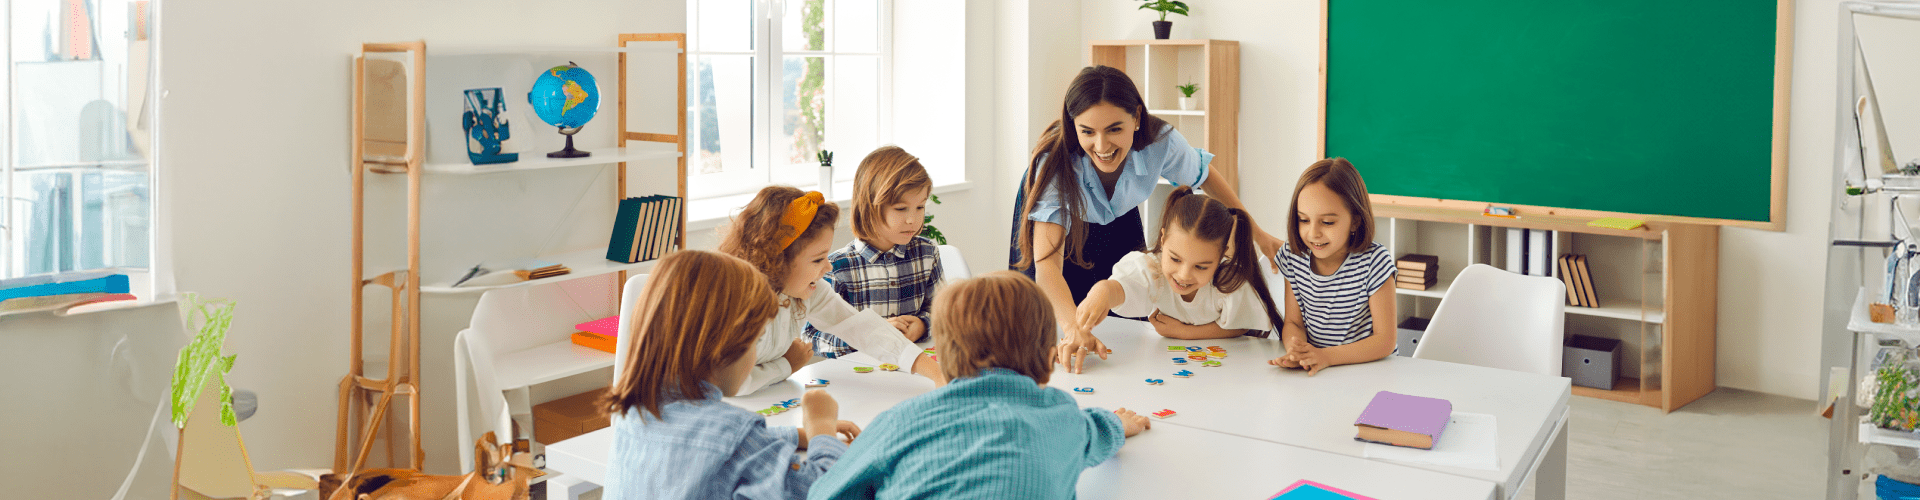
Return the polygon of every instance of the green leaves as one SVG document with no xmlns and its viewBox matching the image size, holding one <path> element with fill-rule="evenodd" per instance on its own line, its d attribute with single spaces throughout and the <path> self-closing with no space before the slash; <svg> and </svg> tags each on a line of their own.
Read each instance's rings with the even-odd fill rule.
<svg viewBox="0 0 1920 500">
<path fill-rule="evenodd" d="M 926 237 L 940 245 L 944 245 L 948 244 L 947 240 L 939 229 L 933 226 L 934 215 L 929 214 L 924 216 L 923 224 L 923 229 L 918 236 Z M 930 195 L 930 201 L 934 204 L 942 204 L 937 195 Z"/>
<path fill-rule="evenodd" d="M 1175 0 L 1142 0 L 1146 2 L 1138 9 L 1145 10 L 1153 10 L 1161 12 L 1160 21 L 1165 21 L 1168 13 L 1178 14 L 1184 16 L 1188 16 L 1188 5 L 1183 2 Z"/>
<path fill-rule="evenodd" d="M 819 165 L 828 167 L 832 166 L 833 152 L 826 150 L 821 150 L 816 154 Z"/>
<path fill-rule="evenodd" d="M 217 377 L 216 386 L 220 388 L 222 405 L 221 418 L 225 425 L 234 426 L 237 422 L 232 409 L 231 388 L 223 378 L 231 369 L 238 355 L 220 356 L 226 334 L 231 325 L 235 303 L 224 299 L 203 300 L 196 294 L 186 293 L 179 303 L 187 326 L 198 332 L 191 342 L 180 350 L 172 383 L 172 406 L 171 419 L 176 428 L 183 428 L 191 411 L 209 377 Z"/>
<path fill-rule="evenodd" d="M 1198 89 L 1197 83 L 1191 83 L 1183 85 L 1177 85 L 1176 88 L 1183 93 L 1184 98 L 1185 97 L 1191 98 Z"/>
</svg>

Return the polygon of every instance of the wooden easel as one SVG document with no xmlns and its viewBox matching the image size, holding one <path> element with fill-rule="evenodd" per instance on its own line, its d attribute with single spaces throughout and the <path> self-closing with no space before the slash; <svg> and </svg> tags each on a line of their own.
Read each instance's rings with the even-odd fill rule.
<svg viewBox="0 0 1920 500">
<path fill-rule="evenodd" d="M 394 430 L 382 426 L 396 397 L 404 398 L 407 405 L 409 456 L 408 469 L 422 470 L 424 461 L 420 429 L 420 404 L 418 382 L 420 351 L 420 293 L 419 274 L 420 262 L 421 190 L 425 153 L 424 131 L 425 123 L 425 41 L 363 44 L 361 56 L 355 58 L 353 80 L 352 150 L 353 182 L 352 286 L 349 372 L 341 379 L 334 471 L 347 474 L 364 467 L 375 438 L 385 429 L 389 464 L 394 462 Z M 407 271 L 396 271 L 365 279 L 365 176 L 371 168 L 383 172 L 404 172 L 407 176 Z M 412 68 L 406 101 L 408 119 L 402 157 L 368 156 L 366 57 L 370 53 L 410 53 Z M 385 379 L 367 378 L 363 356 L 363 300 L 368 286 L 382 286 L 390 290 L 392 314 L 388 369 Z M 369 405 L 369 399 L 376 394 L 380 397 Z"/>
</svg>

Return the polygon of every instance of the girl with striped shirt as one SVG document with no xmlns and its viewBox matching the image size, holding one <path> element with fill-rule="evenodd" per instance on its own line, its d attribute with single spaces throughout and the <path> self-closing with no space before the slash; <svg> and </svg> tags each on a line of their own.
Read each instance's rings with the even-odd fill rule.
<svg viewBox="0 0 1920 500">
<path fill-rule="evenodd" d="M 1374 242 L 1374 220 L 1364 182 L 1352 164 L 1342 157 L 1317 161 L 1303 173 L 1294 191 L 1288 244 L 1282 250 L 1286 313 L 1281 335 L 1287 354 L 1268 362 L 1285 368 L 1302 368 L 1312 375 L 1329 366 L 1374 361 L 1392 354 L 1395 349 L 1395 288 L 1387 285 L 1394 280 L 1396 265 L 1389 250 Z M 1375 329 L 1375 318 L 1383 318 L 1389 326 Z"/>
</svg>

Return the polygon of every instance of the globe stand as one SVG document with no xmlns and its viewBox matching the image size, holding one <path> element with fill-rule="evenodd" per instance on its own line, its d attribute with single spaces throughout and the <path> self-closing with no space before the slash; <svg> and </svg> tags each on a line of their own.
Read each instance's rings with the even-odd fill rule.
<svg viewBox="0 0 1920 500">
<path fill-rule="evenodd" d="M 579 127 L 571 130 L 561 129 L 561 134 L 566 137 L 566 142 L 565 146 L 562 150 L 548 153 L 547 158 L 582 158 L 591 156 L 591 152 L 579 150 L 574 147 L 573 140 L 573 134 L 579 131 Z"/>
</svg>

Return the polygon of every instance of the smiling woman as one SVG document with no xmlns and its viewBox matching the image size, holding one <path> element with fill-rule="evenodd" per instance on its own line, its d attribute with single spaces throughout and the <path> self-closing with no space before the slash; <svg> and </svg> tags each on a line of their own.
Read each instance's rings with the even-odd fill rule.
<svg viewBox="0 0 1920 500">
<path fill-rule="evenodd" d="M 1230 208 L 1245 209 L 1228 182 L 1206 174 L 1212 154 L 1191 146 L 1177 130 L 1147 112 L 1138 89 L 1124 71 L 1106 66 L 1094 66 L 1083 69 L 1068 87 L 1059 120 L 1046 129 L 1037 144 L 1017 202 L 1010 264 L 1035 278 L 1059 318 L 1073 318 L 1076 306 L 1096 283 L 1112 274 L 1113 265 L 1128 253 L 1145 248 L 1142 222 L 1136 207 L 1152 193 L 1158 177 L 1180 186 L 1198 186 Z M 1077 353 L 1073 359 L 1063 359 L 1073 371 L 1089 351 L 1105 357 L 1105 346 L 1090 335 L 1076 334 L 1062 343 L 1062 352 Z M 1282 242 L 1262 230 L 1256 222 L 1251 228 L 1263 261 L 1273 258 Z M 1075 331 L 1063 324 L 1062 331 Z"/>
</svg>

